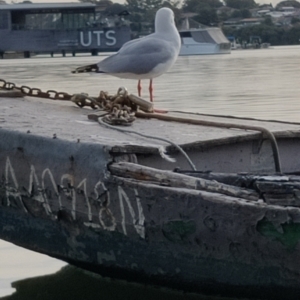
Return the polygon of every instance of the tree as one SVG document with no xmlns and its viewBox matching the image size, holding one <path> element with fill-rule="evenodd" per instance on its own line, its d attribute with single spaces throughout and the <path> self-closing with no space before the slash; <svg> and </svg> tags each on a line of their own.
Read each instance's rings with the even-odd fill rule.
<svg viewBox="0 0 300 300">
<path fill-rule="evenodd" d="M 300 28 L 300 26 L 297 26 L 293 27 L 289 30 L 285 31 L 284 37 L 286 46 L 287 45 L 294 45 L 299 44 Z"/>
<path fill-rule="evenodd" d="M 222 3 L 220 0 L 185 0 L 183 4 L 183 10 L 186 12 L 198 12 L 196 11 L 200 9 L 198 8 L 211 8 L 215 9 L 224 5 Z"/>
<path fill-rule="evenodd" d="M 110 5 L 105 9 L 104 13 L 107 15 L 118 15 L 125 12 L 126 11 L 126 7 L 123 5 L 118 3 L 114 3 Z"/>
<path fill-rule="evenodd" d="M 104 6 L 108 6 L 107 7 L 113 4 L 114 3 L 110 0 L 79 0 L 80 2 L 87 3 L 100 4 Z"/>
<path fill-rule="evenodd" d="M 242 14 L 241 10 L 234 10 L 230 16 L 230 18 L 242 18 Z"/>
<path fill-rule="evenodd" d="M 198 22 L 202 24 L 209 25 L 214 25 L 218 23 L 219 21 L 218 16 L 215 9 L 224 5 L 218 0 L 185 0 L 183 4 L 183 8 L 182 8 L 184 12 L 192 12 L 198 14 L 193 19 Z"/>
<path fill-rule="evenodd" d="M 251 16 L 251 12 L 247 9 L 242 9 L 241 12 L 241 16 L 244 18 L 250 18 Z"/>
<path fill-rule="evenodd" d="M 202 8 L 202 9 L 198 11 L 198 15 L 194 17 L 192 18 L 199 23 L 209 26 L 215 26 L 218 22 L 218 17 L 215 10 L 211 8 L 207 7 L 206 8 Z"/>
<path fill-rule="evenodd" d="M 257 7 L 257 5 L 254 0 L 224 0 L 226 6 L 237 9 L 249 9 Z"/>
<path fill-rule="evenodd" d="M 300 19 L 298 18 L 293 17 L 291 20 L 291 24 L 294 25 L 298 23 L 300 23 Z"/>
<path fill-rule="evenodd" d="M 160 0 L 126 0 L 125 5 L 126 8 L 130 14 L 128 18 L 131 23 L 131 30 L 135 33 L 133 34 L 139 35 L 140 33 L 147 34 L 154 31 L 154 23 L 156 11 L 160 8 L 167 5 L 172 6 L 171 2 Z"/>
<path fill-rule="evenodd" d="M 264 24 L 270 26 L 274 25 L 273 24 L 273 22 L 271 16 L 265 16 L 263 23 Z"/>
<path fill-rule="evenodd" d="M 142 12 L 144 13 L 150 10 L 156 10 L 162 7 L 163 0 L 126 0 L 125 5 L 128 9 L 134 12 Z"/>
</svg>

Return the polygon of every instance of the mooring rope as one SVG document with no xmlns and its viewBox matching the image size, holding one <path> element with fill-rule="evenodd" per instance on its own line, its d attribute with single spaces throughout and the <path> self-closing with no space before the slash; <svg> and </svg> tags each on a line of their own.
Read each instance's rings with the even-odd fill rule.
<svg viewBox="0 0 300 300">
<path fill-rule="evenodd" d="M 210 121 L 193 119 L 181 118 L 177 117 L 158 114 L 150 113 L 145 113 L 137 112 L 135 117 L 148 118 L 153 118 L 166 121 L 171 121 L 190 124 L 215 127 L 231 129 L 230 128 L 242 129 L 245 130 L 258 131 L 267 136 L 271 143 L 274 159 L 275 169 L 277 173 L 282 173 L 281 168 L 281 164 L 280 160 L 279 151 L 276 139 L 273 133 L 267 129 L 263 127 L 259 126 L 255 126 L 238 124 L 229 123 L 215 122 Z"/>
<path fill-rule="evenodd" d="M 167 139 L 149 135 L 143 134 L 135 131 L 122 128 L 114 126 L 112 126 L 103 121 L 102 118 L 98 118 L 98 121 L 100 124 L 112 129 L 122 132 L 139 135 L 140 136 L 147 138 L 159 140 L 170 144 L 180 151 L 186 159 L 191 167 L 194 171 L 198 171 L 197 170 L 194 164 L 191 160 L 186 152 L 177 144 Z"/>
</svg>

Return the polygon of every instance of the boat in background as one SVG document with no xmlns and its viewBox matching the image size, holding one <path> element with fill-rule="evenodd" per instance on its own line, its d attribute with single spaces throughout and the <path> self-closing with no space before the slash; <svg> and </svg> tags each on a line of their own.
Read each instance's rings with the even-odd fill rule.
<svg viewBox="0 0 300 300">
<path fill-rule="evenodd" d="M 179 54 L 180 56 L 191 55 L 196 55 L 219 54 L 231 54 L 231 44 L 229 40 L 225 36 L 220 28 L 216 27 L 208 27 L 198 23 L 192 20 L 195 24 L 192 26 L 190 26 L 190 20 L 186 16 L 179 31 L 182 43 L 181 49 Z"/>
<path fill-rule="evenodd" d="M 231 50 L 235 50 L 243 48 L 241 46 L 241 45 L 234 36 L 227 36 L 227 39 L 230 41 L 231 45 Z"/>
</svg>

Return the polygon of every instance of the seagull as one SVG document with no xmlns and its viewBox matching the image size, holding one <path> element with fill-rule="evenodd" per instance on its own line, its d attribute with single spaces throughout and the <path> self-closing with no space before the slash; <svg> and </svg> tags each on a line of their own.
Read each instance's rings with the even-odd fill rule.
<svg viewBox="0 0 300 300">
<path fill-rule="evenodd" d="M 120 78 L 133 79 L 138 80 L 138 95 L 141 96 L 141 79 L 150 79 L 149 89 L 150 97 L 150 101 L 153 102 L 153 87 L 152 83 L 153 79 L 167 72 L 174 64 L 178 56 L 181 45 L 181 39 L 175 24 L 173 11 L 168 8 L 161 8 L 156 12 L 155 21 L 155 32 L 142 38 L 132 40 L 124 44 L 116 54 L 114 54 L 95 64 L 90 65 L 77 68 L 72 73 L 94 72 L 99 73 L 106 73 Z"/>
</svg>

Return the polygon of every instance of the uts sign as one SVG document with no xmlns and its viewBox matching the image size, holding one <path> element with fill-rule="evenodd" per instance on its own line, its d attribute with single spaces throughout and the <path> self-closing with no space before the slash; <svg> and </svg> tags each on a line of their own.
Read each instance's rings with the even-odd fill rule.
<svg viewBox="0 0 300 300">
<path fill-rule="evenodd" d="M 106 31 L 100 30 L 96 30 L 94 31 L 80 32 L 80 45 L 84 47 L 88 47 L 92 45 L 92 44 L 98 46 L 112 46 L 116 45 L 117 41 L 115 36 L 116 34 L 115 30 L 110 30 Z"/>
</svg>

